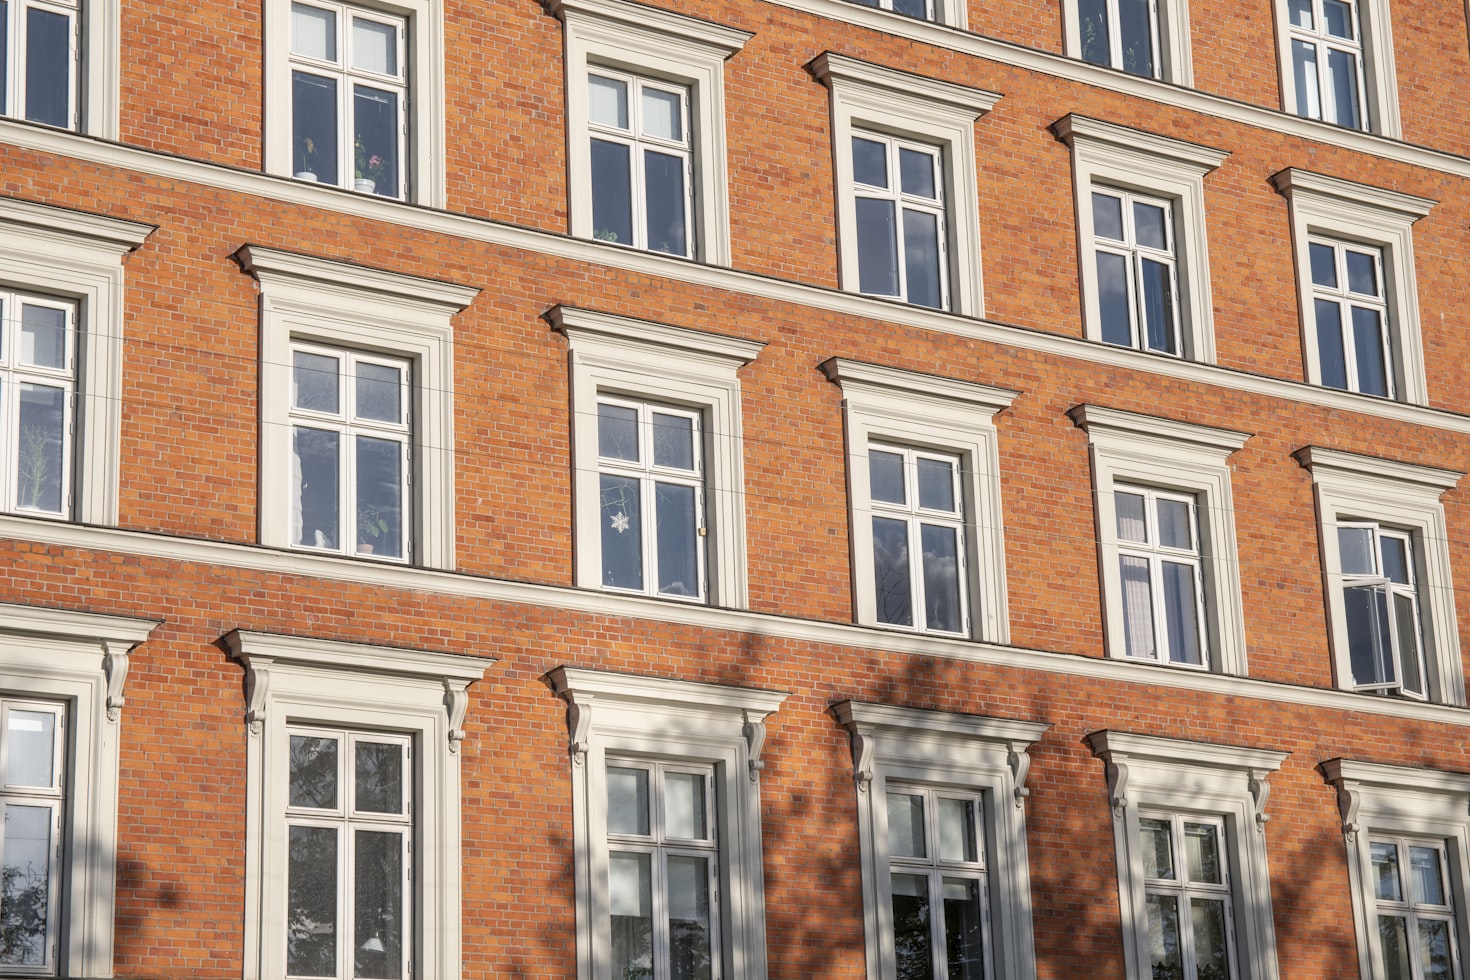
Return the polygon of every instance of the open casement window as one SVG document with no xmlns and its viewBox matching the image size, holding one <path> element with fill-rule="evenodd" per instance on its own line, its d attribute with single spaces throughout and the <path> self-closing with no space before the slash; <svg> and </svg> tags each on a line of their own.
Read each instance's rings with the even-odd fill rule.
<svg viewBox="0 0 1470 980">
<path fill-rule="evenodd" d="M 1313 312 L 1321 385 L 1389 398 L 1395 397 L 1390 370 L 1392 358 L 1381 249 L 1313 237 L 1308 243 L 1313 300 Z"/>
<path fill-rule="evenodd" d="M 25 293 L 0 292 L 0 478 L 0 511 L 65 516 L 72 513 L 71 485 L 75 451 L 76 304 Z"/>
<path fill-rule="evenodd" d="M 1442 494 L 1457 484 L 1461 473 L 1307 446 L 1294 455 L 1313 474 L 1334 677 L 1338 688 L 1458 705 L 1465 703 L 1464 678 L 1460 655 Z"/>
<path fill-rule="evenodd" d="M 1105 762 L 1113 817 L 1127 980 L 1167 977 L 1179 980 L 1271 980 L 1278 976 L 1264 828 L 1269 775 L 1280 767 L 1287 753 L 1104 731 L 1086 736 L 1089 747 Z"/>
<path fill-rule="evenodd" d="M 868 294 L 895 297 L 911 304 L 942 309 L 949 309 L 947 233 L 943 195 L 941 156 L 939 148 L 866 132 L 852 135 L 853 204 L 856 224 L 859 291 Z"/>
<path fill-rule="evenodd" d="M 1114 485 L 1114 509 L 1117 520 L 1117 544 L 1127 656 L 1188 666 L 1205 667 L 1209 663 L 1196 503 L 1194 497 L 1142 487 Z"/>
<path fill-rule="evenodd" d="M 869 978 L 950 977 L 965 980 L 1021 980 L 1035 976 L 1024 818 L 1026 750 L 1048 727 L 1042 724 L 842 701 L 831 710 L 851 735 L 856 780 Z"/>
<path fill-rule="evenodd" d="M 1470 929 L 1465 900 L 1470 893 L 1470 816 L 1470 777 L 1461 774 L 1333 759 L 1318 766 L 1326 782 L 1336 788 L 1344 838 L 1362 980 L 1465 980 L 1464 943 Z"/>
<path fill-rule="evenodd" d="M 1340 0 L 1287 0 L 1292 76 L 1296 97 L 1295 112 L 1303 117 L 1319 119 L 1352 129 L 1365 128 L 1362 94 L 1364 90 L 1362 33 L 1356 3 Z"/>
<path fill-rule="evenodd" d="M 966 590 L 965 513 L 960 457 L 910 448 L 870 443 L 868 461 L 872 517 L 873 584 L 877 621 L 885 625 L 911 627 L 925 631 L 970 635 Z"/>
<path fill-rule="evenodd" d="M 0 0 L 0 114 L 67 129 L 77 129 L 79 109 L 78 82 L 80 59 L 80 19 L 77 2 L 65 0 Z"/>
<path fill-rule="evenodd" d="M 1092 191 L 1093 225 L 1099 312 L 1104 342 L 1180 356 L 1183 348 L 1179 334 L 1178 290 L 1172 209 L 1170 201 L 1101 188 Z"/>
<path fill-rule="evenodd" d="M 763 980 L 767 976 L 759 785 L 766 720 L 787 695 L 757 690 L 558 666 L 546 678 L 568 705 L 579 979 L 637 977 L 658 980 Z"/>
</svg>

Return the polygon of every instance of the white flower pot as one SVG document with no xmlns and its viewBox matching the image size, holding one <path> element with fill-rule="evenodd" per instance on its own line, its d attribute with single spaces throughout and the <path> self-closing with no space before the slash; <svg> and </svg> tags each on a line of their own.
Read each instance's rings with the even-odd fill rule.
<svg viewBox="0 0 1470 980">
<path fill-rule="evenodd" d="M 308 171 L 295 172 L 294 176 L 296 179 L 311 182 L 318 182 L 318 177 L 314 172 Z"/>
<path fill-rule="evenodd" d="M 361 178 L 354 179 L 354 191 L 362 193 L 371 193 L 375 192 L 375 181 L 371 179 Z"/>
</svg>

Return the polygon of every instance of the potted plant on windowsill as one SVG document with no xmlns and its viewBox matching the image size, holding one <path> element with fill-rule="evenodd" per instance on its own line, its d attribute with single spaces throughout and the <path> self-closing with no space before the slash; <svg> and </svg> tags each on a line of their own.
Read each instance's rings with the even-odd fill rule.
<svg viewBox="0 0 1470 980">
<path fill-rule="evenodd" d="M 359 136 L 355 141 L 354 155 L 355 161 L 355 171 L 354 190 L 363 193 L 375 193 L 378 182 L 382 180 L 387 168 L 387 162 L 381 155 L 368 152 Z"/>
<path fill-rule="evenodd" d="M 357 554 L 372 555 L 385 540 L 391 527 L 386 519 L 386 508 L 370 505 L 363 505 L 358 511 L 358 537 Z"/>
<path fill-rule="evenodd" d="M 293 173 L 296 179 L 312 182 L 318 182 L 318 177 L 314 170 L 317 153 L 314 142 L 311 138 L 307 137 L 300 141 L 297 152 L 298 169 Z"/>
</svg>

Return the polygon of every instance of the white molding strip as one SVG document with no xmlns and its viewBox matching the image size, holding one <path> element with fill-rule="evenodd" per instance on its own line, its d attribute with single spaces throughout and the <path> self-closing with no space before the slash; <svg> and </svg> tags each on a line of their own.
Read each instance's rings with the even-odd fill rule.
<svg viewBox="0 0 1470 980">
<path fill-rule="evenodd" d="M 1152 665 L 958 639 L 953 639 L 752 612 L 722 609 L 566 587 L 526 583 L 225 543 L 0 515 L 0 538 L 50 546 L 88 550 L 357 584 L 496 602 L 517 603 L 591 615 L 602 615 L 897 654 L 916 655 L 1136 685 L 1188 690 L 1213 695 L 1395 717 L 1405 720 L 1470 727 L 1470 709 Z"/>
</svg>

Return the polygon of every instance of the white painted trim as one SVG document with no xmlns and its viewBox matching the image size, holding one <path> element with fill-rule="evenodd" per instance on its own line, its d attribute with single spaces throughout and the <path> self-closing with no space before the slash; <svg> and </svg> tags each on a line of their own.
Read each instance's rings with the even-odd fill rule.
<svg viewBox="0 0 1470 980">
<path fill-rule="evenodd" d="M 1369 840 L 1370 833 L 1411 835 L 1442 840 L 1447 845 L 1455 916 L 1455 930 L 1461 938 L 1470 934 L 1470 815 L 1470 776 L 1433 770 L 1389 766 L 1333 758 L 1317 766 L 1325 781 L 1336 789 L 1344 839 L 1359 962 L 1359 976 L 1364 980 L 1386 980 L 1379 965 L 1373 865 Z"/>
<path fill-rule="evenodd" d="M 960 456 L 960 476 L 965 518 L 964 542 L 968 630 L 971 637 L 998 643 L 1009 642 L 1005 549 L 997 431 L 992 416 L 1010 405 L 1017 392 L 832 357 L 820 367 L 842 389 L 847 467 L 851 568 L 854 620 L 861 625 L 877 626 L 869 455 L 870 442 L 879 441 L 939 450 Z"/>
<path fill-rule="evenodd" d="M 888 779 L 965 788 L 983 794 L 986 878 L 989 897 L 992 974 L 1012 980 L 1025 980 L 1036 976 L 1024 807 L 1025 779 L 1031 763 L 1026 751 L 1050 726 L 1046 724 L 846 701 L 833 705 L 832 713 L 850 734 L 854 768 L 864 900 L 865 939 L 869 980 L 879 980 L 891 973 L 894 943 L 891 904 L 885 883 L 891 873 L 887 835 L 886 795 Z"/>
<path fill-rule="evenodd" d="M 1396 400 L 1424 406 L 1428 400 L 1411 228 L 1414 221 L 1428 213 L 1433 201 L 1289 168 L 1273 176 L 1272 182 L 1288 200 L 1298 288 L 1305 377 L 1310 384 L 1321 385 L 1321 377 L 1307 236 L 1315 234 L 1372 245 L 1382 249 L 1392 357 L 1391 369 Z"/>
<path fill-rule="evenodd" d="M 1185 87 L 1193 87 L 1191 36 L 1188 0 L 1156 0 L 1159 32 L 1158 42 L 1161 76 L 1164 82 Z M 1082 51 L 1077 0 L 1066 0 L 1061 5 L 1066 56 L 1080 60 Z M 1121 69 L 1106 69 L 1120 73 Z"/>
<path fill-rule="evenodd" d="M 951 310 L 970 317 L 983 315 L 983 282 L 974 123 L 1002 97 L 995 93 L 946 83 L 863 62 L 829 52 L 821 53 L 807 65 L 808 70 L 831 91 L 831 132 L 839 239 L 839 271 L 843 289 L 855 293 L 859 291 L 857 239 L 851 149 L 854 131 L 871 130 L 909 138 L 940 148 L 942 157 Z"/>
<path fill-rule="evenodd" d="M 1307 446 L 1294 454 L 1313 477 L 1335 684 L 1347 690 L 1353 686 L 1337 529 L 1339 520 L 1369 520 L 1412 532 L 1418 565 L 1420 615 L 1426 647 L 1429 699 L 1460 707 L 1467 703 L 1448 543 L 1448 528 L 1441 496 L 1464 475 L 1456 472 Z"/>
<path fill-rule="evenodd" d="M 707 601 L 716 606 L 743 608 L 749 604 L 743 473 L 743 440 L 739 369 L 755 358 L 765 344 L 564 306 L 547 311 L 547 320 L 568 339 L 571 398 L 576 582 L 588 590 L 602 588 L 601 521 L 598 451 L 598 397 L 601 392 L 621 393 L 631 397 L 694 408 L 703 416 L 705 507 L 710 533 L 706 540 Z"/>
<path fill-rule="evenodd" d="M 81 61 L 81 83 L 79 87 L 81 132 L 104 139 L 115 140 L 120 137 L 121 7 L 119 0 L 91 0 L 82 4 Z"/>
<path fill-rule="evenodd" d="M 1229 458 L 1251 435 L 1088 405 L 1079 405 L 1069 413 L 1075 424 L 1087 432 L 1092 467 L 1098 542 L 1100 580 L 1103 586 L 1105 639 L 1109 656 L 1136 665 L 1141 661 L 1127 659 L 1114 490 L 1118 482 L 1180 491 L 1196 497 L 1198 517 L 1210 671 L 1244 677 L 1249 671 Z"/>
<path fill-rule="evenodd" d="M 1085 335 L 1092 341 L 1103 341 L 1094 244 L 1095 236 L 1091 195 L 1095 186 L 1133 191 L 1167 199 L 1172 205 L 1180 297 L 1182 358 L 1212 363 L 1216 354 L 1205 204 L 1204 178 L 1228 157 L 1226 152 L 1090 119 L 1072 114 L 1059 119 L 1052 127 L 1055 136 L 1072 150 L 1080 280 L 1082 286 Z"/>
<path fill-rule="evenodd" d="M 245 738 L 247 743 L 244 951 L 244 980 L 266 980 L 283 974 L 285 964 L 286 840 L 284 819 L 289 780 L 287 724 L 307 722 L 406 732 L 414 738 L 413 975 L 421 980 L 453 980 L 461 975 L 460 741 L 468 687 L 495 662 L 492 658 L 460 656 L 234 630 L 221 639 L 230 653 L 246 670 Z"/>
<path fill-rule="evenodd" d="M 413 561 L 432 568 L 453 569 L 455 539 L 453 329 L 450 318 L 469 304 L 479 290 L 247 245 L 234 254 L 242 269 L 255 277 L 260 287 L 260 355 L 259 540 L 267 546 L 290 547 L 291 537 L 291 341 L 303 340 L 390 353 L 412 361 L 410 518 Z"/>
<path fill-rule="evenodd" d="M 1367 130 L 1393 140 L 1402 138 L 1389 0 L 1351 0 L 1357 8 L 1362 38 L 1363 73 L 1366 89 L 1362 94 L 1362 106 Z M 1271 0 L 1276 26 L 1277 55 L 1283 111 L 1294 114 L 1297 103 L 1289 24 L 1289 0 Z"/>
<path fill-rule="evenodd" d="M 1086 739 L 1095 756 L 1105 761 L 1113 819 L 1126 973 L 1129 980 L 1145 980 L 1149 975 L 1149 930 L 1144 895 L 1144 878 L 1139 816 L 1140 808 L 1160 808 L 1177 812 L 1217 814 L 1225 819 L 1235 927 L 1235 957 L 1241 977 L 1274 980 L 1278 975 L 1269 872 L 1264 833 L 1269 788 L 1267 778 L 1287 757 L 1289 753 L 1127 734 L 1105 730 L 1089 734 Z"/>
<path fill-rule="evenodd" d="M 567 145 L 570 233 L 581 240 L 593 238 L 587 75 L 589 66 L 601 65 L 673 82 L 689 89 L 693 160 L 693 259 L 716 266 L 731 265 L 727 148 L 723 78 L 724 62 L 738 52 L 753 34 L 624 0 L 543 0 L 545 8 L 564 23 Z"/>
<path fill-rule="evenodd" d="M 153 621 L 0 603 L 0 692 L 67 702 L 67 803 L 64 833 L 59 974 L 77 978 L 105 978 L 113 976 L 120 724 L 129 654 L 158 624 Z"/>
<path fill-rule="evenodd" d="M 759 776 L 766 718 L 788 697 L 783 693 L 582 669 L 562 666 L 546 674 L 555 692 L 567 702 L 571 786 L 573 801 L 574 876 L 577 901 L 577 955 L 579 980 L 607 977 L 609 962 L 605 772 L 607 755 L 642 754 L 714 766 L 719 839 L 722 976 L 730 980 L 765 980 L 767 970 Z"/>
</svg>

